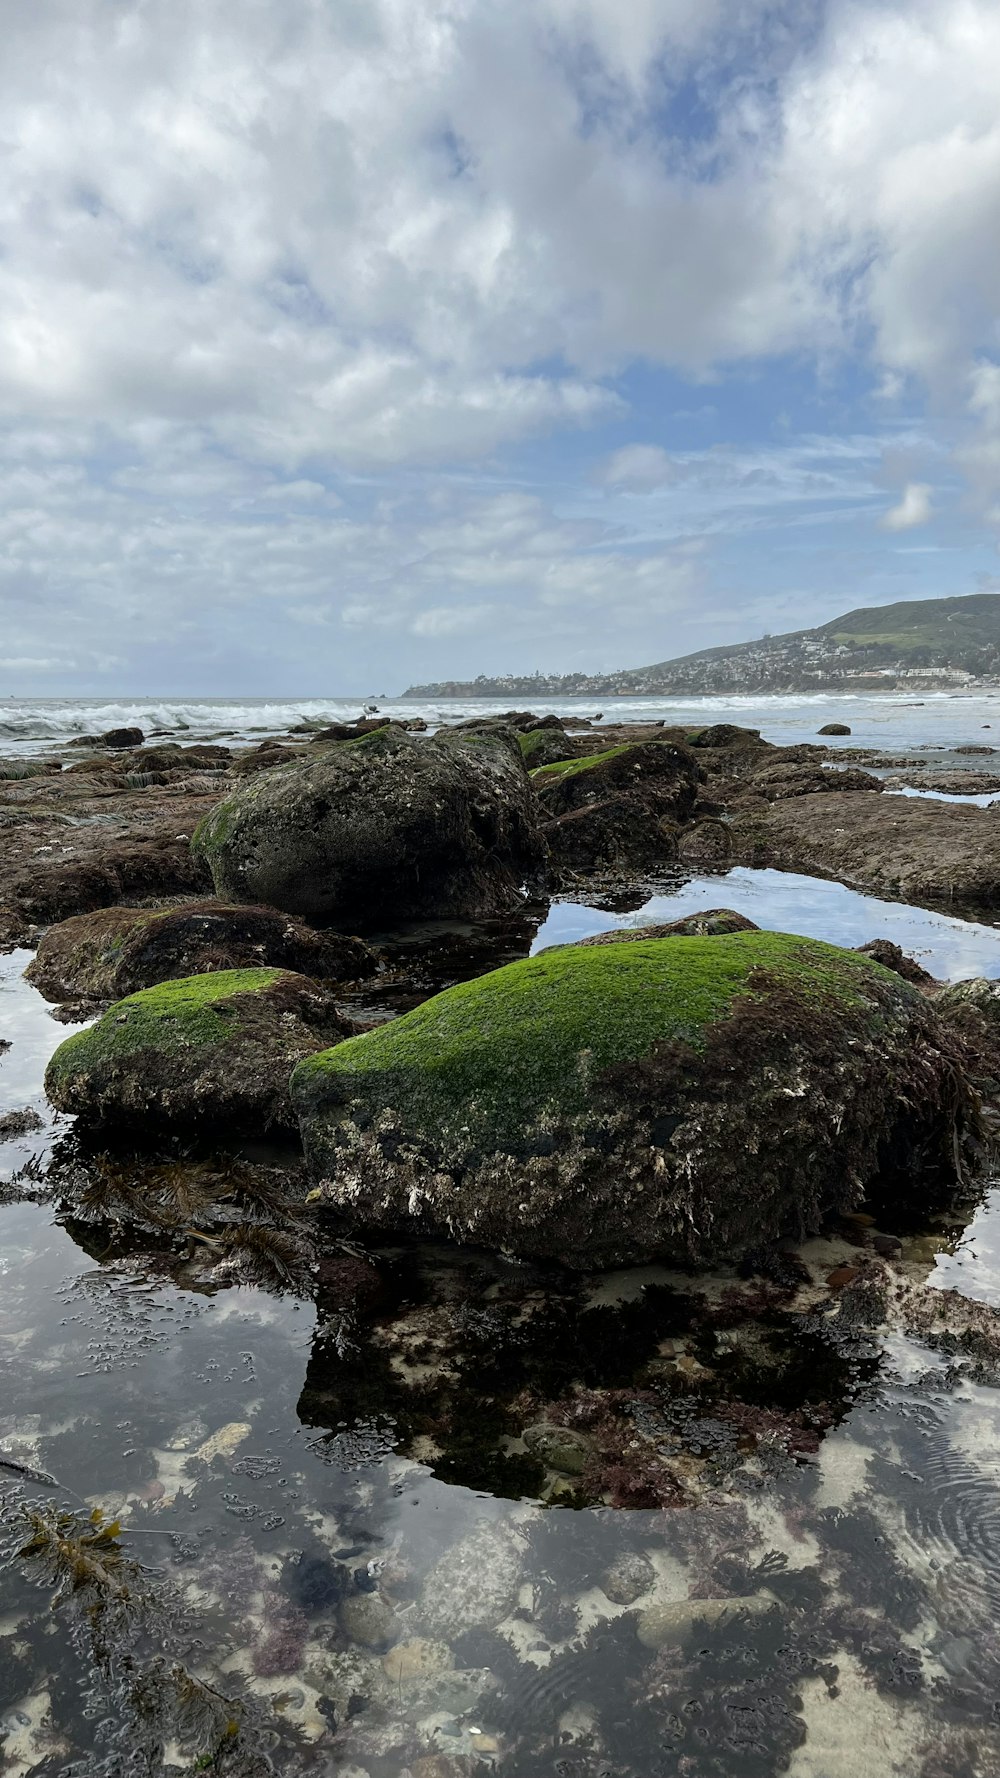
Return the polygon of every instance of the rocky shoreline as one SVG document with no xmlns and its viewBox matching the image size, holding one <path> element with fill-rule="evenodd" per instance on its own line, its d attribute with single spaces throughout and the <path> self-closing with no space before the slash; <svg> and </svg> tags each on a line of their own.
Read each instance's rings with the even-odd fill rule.
<svg viewBox="0 0 1000 1778">
<path fill-rule="evenodd" d="M 762 1772 L 781 1771 L 804 1735 L 795 1704 L 802 1660 L 893 1697 L 897 1673 L 947 1660 L 971 1619 L 941 1602 L 938 1639 L 915 1656 L 911 1616 L 885 1625 L 877 1597 L 907 1599 L 915 1580 L 861 1493 L 845 1495 L 875 1593 L 849 1606 L 841 1519 L 809 1486 L 810 1468 L 872 1386 L 892 1342 L 916 1341 L 955 1391 L 1000 1383 L 1000 1313 L 951 1291 L 927 1290 L 927 1229 L 964 1224 L 987 1178 L 1000 1116 L 1000 986 L 983 978 L 944 986 L 875 930 L 859 950 L 760 928 L 725 906 L 725 870 L 764 860 L 969 913 L 994 905 L 992 811 L 894 796 L 880 774 L 954 797 L 984 762 L 772 745 L 743 728 L 583 727 L 516 712 L 437 734 L 378 724 L 239 750 L 88 743 L 0 785 L 0 816 L 10 840 L 0 876 L 3 943 L 32 951 L 26 979 L 76 1031 L 51 1056 L 45 1087 L 60 1116 L 51 1155 L 7 1186 L 7 1201 L 45 1199 L 94 1260 L 205 1296 L 246 1283 L 315 1307 L 316 1326 L 295 1412 L 331 1462 L 360 1451 L 351 1517 L 335 1533 L 317 1516 L 270 1568 L 245 1544 L 230 1565 L 194 1564 L 199 1599 L 220 1612 L 240 1585 L 242 1646 L 213 1686 L 250 1688 L 229 1710 L 242 1745 L 263 1697 L 296 1729 L 288 1771 L 312 1771 L 304 1746 L 366 1774 L 456 1778 L 485 1769 L 558 1773 L 560 1757 L 615 1761 L 632 1778 L 659 1735 L 707 1773 L 678 1711 L 708 1650 L 722 1665 L 698 1679 L 719 1749 L 733 1709 L 759 1711 L 768 1683 L 783 1700 L 761 1731 Z M 393 1546 L 367 1566 L 376 1464 L 500 1501 L 541 1504 L 603 1527 L 597 1557 L 564 1586 L 548 1570 L 546 1515 L 477 1522 L 418 1562 Z M 155 1467 L 121 1499 L 122 1518 L 197 1498 L 199 1477 L 270 1476 L 271 1450 L 245 1457 L 249 1418 L 163 1433 Z M 682 918 L 528 953 L 549 895 L 623 907 L 707 857 L 718 873 L 716 902 Z M 525 1701 L 526 1674 L 578 1675 L 590 1660 L 620 1666 L 636 1727 L 604 1698 L 582 1727 L 554 1703 Z M 29 1484 L 54 1458 L 23 1440 L 8 1449 Z M 811 1564 L 838 1577 L 839 1600 L 816 1615 Z M 61 1527 L 117 1563 L 120 1532 Z M 943 1771 L 933 1736 L 908 1754 L 921 1778 Z M 52 1526 L 41 1509 L 27 1561 L 44 1566 Z M 210 1710 L 213 1759 L 229 1730 Z M 96 1624 L 108 1601 L 88 1591 Z"/>
</svg>

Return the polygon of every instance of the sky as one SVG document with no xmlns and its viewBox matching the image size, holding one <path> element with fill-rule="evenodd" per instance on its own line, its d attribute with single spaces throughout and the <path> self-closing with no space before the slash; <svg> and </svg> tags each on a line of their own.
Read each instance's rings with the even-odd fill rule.
<svg viewBox="0 0 1000 1778">
<path fill-rule="evenodd" d="M 857 605 L 1000 589 L 1000 5 L 990 0 L 226 0 L 5 0 L 0 108 L 0 692 L 29 695 L 392 695 L 411 682 L 511 672 L 609 670 L 823 621 Z"/>
</svg>

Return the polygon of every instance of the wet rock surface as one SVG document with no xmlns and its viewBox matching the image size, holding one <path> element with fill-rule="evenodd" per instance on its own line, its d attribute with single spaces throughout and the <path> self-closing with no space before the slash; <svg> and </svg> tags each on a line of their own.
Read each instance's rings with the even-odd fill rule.
<svg viewBox="0 0 1000 1778">
<path fill-rule="evenodd" d="M 52 1103 L 91 1124 L 129 1126 L 154 1140 L 166 1129 L 199 1126 L 246 1135 L 292 1125 L 287 1081 L 296 1062 L 349 1030 L 330 993 L 304 977 L 278 970 L 233 970 L 186 978 L 145 990 L 115 1004 L 96 1025 L 66 1040 L 54 1054 L 46 1073 L 45 1088 Z"/>
<path fill-rule="evenodd" d="M 610 866 L 642 868 L 676 855 L 676 830 L 692 815 L 698 791 L 699 771 L 690 749 L 659 739 L 640 743 L 625 743 L 601 752 L 533 770 L 532 784 L 541 812 L 543 833 L 556 869 L 587 870 Z"/>
<path fill-rule="evenodd" d="M 989 810 L 949 803 L 879 797 L 835 790 L 823 796 L 807 795 L 775 803 L 766 813 L 736 813 L 732 825 L 735 854 L 746 862 L 831 875 L 847 883 L 917 902 L 954 900 L 990 906 L 1000 904 L 1000 828 Z"/>
<path fill-rule="evenodd" d="M 305 1062 L 291 1083 L 309 1164 L 324 1200 L 357 1226 L 435 1235 L 579 1265 L 631 1263 L 658 1256 L 702 1262 L 781 1235 L 816 1228 L 826 1212 L 853 1208 L 867 1181 L 897 1170 L 933 1194 L 957 1183 L 963 1139 L 977 1127 L 974 1097 L 963 1083 L 960 1051 L 916 988 L 857 954 L 783 935 L 744 932 L 708 938 L 680 937 L 604 947 L 565 946 L 445 992 L 401 1020 Z"/>
<path fill-rule="evenodd" d="M 508 732 L 415 740 L 402 730 L 382 728 L 359 740 L 318 749 L 314 758 L 253 777 L 205 820 L 194 837 L 194 852 L 210 866 L 218 893 L 239 901 L 256 901 L 333 922 L 413 919 L 422 915 L 487 914 L 517 905 L 525 877 L 537 872 L 544 858 L 526 772 L 515 737 Z"/>
<path fill-rule="evenodd" d="M 164 908 L 108 908 L 49 927 L 26 975 L 48 999 L 106 1002 L 171 979 L 217 970 L 270 966 L 327 981 L 348 981 L 370 976 L 378 966 L 374 952 L 360 939 L 333 932 L 318 932 L 294 918 L 265 907 L 243 907 L 205 899 Z"/>
<path fill-rule="evenodd" d="M 676 936 L 715 936 L 735 932 L 760 930 L 753 921 L 733 910 L 722 908 L 708 910 L 685 916 L 675 921 L 663 924 L 611 930 L 577 941 L 581 945 L 589 946 L 611 944 Z"/>
</svg>

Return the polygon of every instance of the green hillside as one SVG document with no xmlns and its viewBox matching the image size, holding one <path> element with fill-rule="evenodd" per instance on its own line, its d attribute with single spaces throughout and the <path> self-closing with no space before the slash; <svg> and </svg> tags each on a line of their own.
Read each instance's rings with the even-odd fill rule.
<svg viewBox="0 0 1000 1778">
<path fill-rule="evenodd" d="M 944 683 L 969 683 L 966 677 L 1000 679 L 1000 594 L 979 594 L 858 608 L 817 627 L 711 648 L 653 664 L 596 675 L 508 675 L 411 687 L 403 696 L 520 697 L 590 695 L 809 691 L 864 688 L 874 679 L 885 689 L 914 682 L 907 675 L 941 673 Z"/>
<path fill-rule="evenodd" d="M 859 651 L 871 649 L 891 654 L 905 664 L 929 651 L 936 658 L 915 664 L 937 665 L 958 664 L 957 656 L 969 650 L 1000 651 L 1000 594 L 981 594 L 920 601 L 900 601 L 887 606 L 858 608 L 813 629 L 798 630 L 741 643 L 718 646 L 631 671 L 642 673 L 673 670 L 692 664 L 780 650 L 795 645 L 827 639 L 836 646 L 842 644 Z"/>
<path fill-rule="evenodd" d="M 969 648 L 1000 647 L 1000 594 L 982 594 L 912 602 L 900 602 L 880 608 L 859 608 L 821 628 L 838 642 L 876 644 L 899 649 L 926 648 L 945 651 Z"/>
</svg>

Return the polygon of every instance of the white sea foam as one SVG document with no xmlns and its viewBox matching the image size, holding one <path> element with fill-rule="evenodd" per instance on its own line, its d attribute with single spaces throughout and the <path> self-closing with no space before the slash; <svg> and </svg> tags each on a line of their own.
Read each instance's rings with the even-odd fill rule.
<svg viewBox="0 0 1000 1778">
<path fill-rule="evenodd" d="M 378 709 L 383 716 L 422 717 L 432 726 L 478 714 L 497 714 L 514 705 L 580 718 L 601 715 L 604 723 L 627 720 L 657 720 L 696 727 L 725 720 L 759 728 L 767 740 L 784 743 L 814 739 L 825 721 L 845 721 L 853 731 L 847 745 L 867 744 L 885 748 L 925 746 L 950 747 L 995 739 L 1000 746 L 1000 690 L 989 693 L 931 693 L 918 702 L 910 696 L 847 694 L 836 697 L 818 693 L 765 696 L 725 696 L 684 699 L 627 697 L 554 699 L 539 695 L 492 699 L 379 700 Z M 363 699 L 232 699 L 218 698 L 18 699 L 0 699 L 0 754 L 38 753 L 77 736 L 123 726 L 139 726 L 148 737 L 158 731 L 173 738 L 195 740 L 222 734 L 239 744 L 302 727 L 356 719 L 367 707 Z"/>
</svg>

